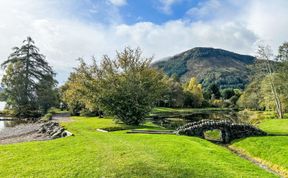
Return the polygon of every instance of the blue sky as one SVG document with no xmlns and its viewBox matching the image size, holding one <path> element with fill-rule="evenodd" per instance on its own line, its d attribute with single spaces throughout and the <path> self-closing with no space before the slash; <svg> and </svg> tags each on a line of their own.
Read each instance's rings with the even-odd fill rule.
<svg viewBox="0 0 288 178">
<path fill-rule="evenodd" d="M 181 19 L 190 21 L 203 20 L 208 20 L 212 18 L 218 14 L 217 10 L 207 13 L 200 15 L 190 14 L 191 8 L 196 10 L 207 4 L 213 11 L 214 5 L 216 9 L 226 5 L 225 10 L 231 10 L 235 12 L 239 7 L 236 6 L 240 4 L 239 2 L 245 2 L 242 0 L 238 1 L 238 3 L 232 3 L 228 0 L 220 0 L 222 1 L 214 0 L 86 0 L 82 1 L 76 0 L 70 0 L 68 4 L 67 1 L 62 1 L 61 5 L 63 6 L 68 16 L 69 12 L 73 18 L 77 18 L 87 22 L 94 23 L 102 23 L 106 24 L 113 23 L 122 23 L 131 25 L 140 22 L 151 22 L 157 24 L 162 24 L 168 21 Z"/>
<path fill-rule="evenodd" d="M 57 79 L 62 83 L 66 80 L 69 74 L 77 64 L 76 58 L 81 57 L 87 61 L 91 61 L 91 56 L 95 56 L 99 62 L 105 53 L 113 58 L 116 50 L 122 50 L 128 46 L 133 48 L 140 47 L 146 57 L 154 56 L 154 61 L 176 54 L 195 47 L 209 47 L 220 48 L 244 54 L 255 55 L 255 49 L 260 42 L 270 44 L 275 52 L 281 43 L 288 40 L 288 14 L 287 10 L 288 0 L 159 0 L 9 0 L 0 2 L 0 62 L 6 59 L 11 52 L 12 47 L 21 45 L 22 41 L 29 35 L 33 38 L 42 53 L 47 56 L 47 61 L 53 66 L 57 73 Z"/>
<path fill-rule="evenodd" d="M 162 9 L 163 5 L 161 2 L 153 0 L 139 1 L 131 0 L 133 1 L 128 1 L 126 5 L 120 8 L 120 12 L 123 16 L 126 23 L 131 24 L 136 23 L 140 21 L 149 21 L 158 24 L 164 23 L 167 21 L 171 20 L 175 20 L 183 18 L 187 16 L 186 13 L 190 8 L 198 4 L 199 3 L 195 0 L 185 0 L 173 3 L 169 8 L 171 10 L 166 12 L 166 11 Z"/>
</svg>

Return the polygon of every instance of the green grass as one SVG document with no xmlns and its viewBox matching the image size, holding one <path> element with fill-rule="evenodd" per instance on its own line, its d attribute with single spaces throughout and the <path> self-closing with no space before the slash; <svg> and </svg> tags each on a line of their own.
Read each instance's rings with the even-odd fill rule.
<svg viewBox="0 0 288 178">
<path fill-rule="evenodd" d="M 209 130 L 205 132 L 204 133 L 205 140 L 206 139 L 214 141 L 222 141 L 222 135 L 220 130 L 216 129 L 212 130 Z"/>
<path fill-rule="evenodd" d="M 56 114 L 60 114 L 67 113 L 70 111 L 66 110 L 62 110 L 58 108 L 53 107 L 49 109 L 48 112 L 49 113 Z"/>
<path fill-rule="evenodd" d="M 266 164 L 270 165 L 273 169 L 282 171 L 284 176 L 288 177 L 288 123 L 288 119 L 274 119 L 270 120 L 265 120 L 259 124 L 260 128 L 270 134 L 287 135 L 287 136 L 278 136 L 256 137 L 252 137 L 237 141 L 232 145 L 234 148 L 238 149 L 247 154 L 257 159 Z"/>
<path fill-rule="evenodd" d="M 82 177 L 88 178 L 93 177 L 158 177 L 222 177 L 274 177 L 274 175 L 268 173 L 249 162 L 235 155 L 226 149 L 222 147 L 196 137 L 169 135 L 127 134 L 126 131 L 119 131 L 108 133 L 97 132 L 96 128 L 127 127 L 124 125 L 115 124 L 111 119 L 104 119 L 75 117 L 73 122 L 62 123 L 68 130 L 75 134 L 75 136 L 48 141 L 42 141 L 5 145 L 0 146 L 0 178 L 11 177 Z M 148 125 L 139 127 L 143 129 L 158 129 L 158 127 L 149 122 Z"/>
<path fill-rule="evenodd" d="M 288 119 L 269 119 L 271 120 L 266 120 L 262 121 L 259 125 L 259 127 L 265 131 L 270 134 L 283 135 L 287 135 L 288 137 Z"/>
<path fill-rule="evenodd" d="M 231 110 L 228 108 L 173 108 L 161 107 L 157 107 L 153 109 L 151 113 L 154 114 L 166 112 L 169 113 L 176 113 L 174 112 L 178 113 L 195 112 L 212 111 L 216 111 Z"/>
</svg>

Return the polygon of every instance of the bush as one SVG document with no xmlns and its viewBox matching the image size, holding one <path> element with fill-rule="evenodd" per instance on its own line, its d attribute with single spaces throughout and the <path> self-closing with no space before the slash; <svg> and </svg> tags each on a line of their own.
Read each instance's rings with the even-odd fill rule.
<svg viewBox="0 0 288 178">
<path fill-rule="evenodd" d="M 58 111 L 58 109 L 54 107 L 51 107 L 48 111 L 47 113 L 56 114 Z"/>
<path fill-rule="evenodd" d="M 229 99 L 235 95 L 235 93 L 233 89 L 228 88 L 223 90 L 222 89 L 221 94 L 224 99 Z"/>
<path fill-rule="evenodd" d="M 223 107 L 224 103 L 224 101 L 219 99 L 215 99 L 211 101 L 212 106 L 217 107 Z"/>
<path fill-rule="evenodd" d="M 15 116 L 15 112 L 13 110 L 7 109 L 3 109 L 5 110 L 0 111 L 0 114 L 6 116 Z"/>
<path fill-rule="evenodd" d="M 117 119 L 128 125 L 137 125 L 141 124 L 156 102 L 160 99 L 165 87 L 163 80 L 163 74 L 155 69 L 151 68 L 151 59 L 141 57 L 141 51 L 138 49 L 134 50 L 127 48 L 122 52 L 117 54 L 116 59 L 113 60 L 106 56 L 102 64 L 99 68 L 99 77 L 98 82 L 99 88 L 97 92 L 99 95 L 99 101 L 101 108 L 106 113 L 112 115 Z"/>
<path fill-rule="evenodd" d="M 99 116 L 99 113 L 101 112 L 97 111 L 92 111 L 88 109 L 85 108 L 80 111 L 80 116 L 91 117 L 95 116 Z"/>
<path fill-rule="evenodd" d="M 42 117 L 41 120 L 42 121 L 48 121 L 52 120 L 53 114 L 52 113 L 48 113 Z"/>
</svg>

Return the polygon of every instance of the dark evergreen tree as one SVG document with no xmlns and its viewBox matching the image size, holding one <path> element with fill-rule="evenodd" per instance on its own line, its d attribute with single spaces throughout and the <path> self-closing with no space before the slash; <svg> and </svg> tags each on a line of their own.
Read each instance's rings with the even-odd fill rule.
<svg viewBox="0 0 288 178">
<path fill-rule="evenodd" d="M 211 98 L 212 95 L 214 95 L 215 99 L 220 99 L 221 95 L 219 88 L 219 86 L 217 84 L 213 83 L 212 84 L 208 86 L 208 90 L 207 91 Z"/>
<path fill-rule="evenodd" d="M 34 42 L 31 37 L 27 37 L 27 39 L 23 41 L 23 44 L 20 48 L 16 47 L 13 48 L 14 52 L 9 56 L 7 60 L 3 62 L 1 66 L 5 69 L 5 73 L 2 80 L 2 84 L 5 92 L 7 96 L 7 103 L 10 108 L 15 111 L 15 114 L 19 116 L 24 117 L 34 116 L 38 114 L 44 114 L 40 112 L 40 108 L 46 108 L 44 111 L 47 111 L 47 107 L 42 105 L 47 105 L 47 103 L 43 104 L 43 96 L 39 93 L 43 93 L 43 90 L 45 90 L 47 95 L 52 95 L 52 93 L 46 91 L 52 91 L 56 84 L 57 83 L 54 79 L 55 74 L 45 59 L 45 56 L 39 53 L 39 49 L 34 45 Z"/>
<path fill-rule="evenodd" d="M 229 99 L 235 95 L 235 93 L 233 89 L 229 88 L 225 89 L 224 88 L 221 92 L 221 96 L 225 99 Z"/>
</svg>

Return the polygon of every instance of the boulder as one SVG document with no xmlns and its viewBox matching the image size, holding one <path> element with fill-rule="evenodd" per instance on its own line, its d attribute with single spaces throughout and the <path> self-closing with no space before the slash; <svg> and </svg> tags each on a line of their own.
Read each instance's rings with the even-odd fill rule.
<svg viewBox="0 0 288 178">
<path fill-rule="evenodd" d="M 44 123 L 40 126 L 40 127 L 38 131 L 39 133 L 43 133 L 48 135 L 53 139 L 69 136 L 73 136 L 74 135 L 70 132 L 66 130 L 62 127 L 58 124 L 60 123 L 54 122 L 46 122 Z"/>
</svg>

